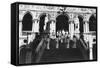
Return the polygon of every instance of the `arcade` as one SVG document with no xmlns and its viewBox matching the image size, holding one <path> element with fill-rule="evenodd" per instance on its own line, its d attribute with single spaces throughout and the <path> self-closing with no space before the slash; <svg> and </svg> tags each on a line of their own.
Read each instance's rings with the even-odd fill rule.
<svg viewBox="0 0 100 68">
<path fill-rule="evenodd" d="M 71 51 L 68 53 L 70 53 L 74 52 L 75 48 L 76 50 L 78 49 L 82 50 L 83 55 L 85 58 L 85 60 L 92 60 L 96 58 L 95 54 L 96 48 L 96 13 L 96 9 L 91 8 L 87 8 L 71 7 L 52 6 L 32 5 L 19 5 L 19 54 L 21 54 L 21 50 L 25 47 L 30 48 L 30 47 L 36 50 L 36 51 L 39 55 L 38 59 L 36 61 L 37 63 L 40 62 L 44 61 L 43 59 L 40 61 L 42 54 L 44 57 L 43 53 L 49 53 L 51 53 L 51 51 L 54 51 L 57 56 L 56 52 L 62 53 L 62 55 L 66 54 L 67 52 L 63 50 L 65 49 Z M 25 63 L 30 63 L 33 61 L 26 60 L 27 62 Z M 28 51 L 29 51 L 28 55 L 30 55 L 32 54 L 29 49 Z M 39 40 L 35 42 L 34 45 L 32 45 L 34 41 L 35 40 Z M 72 58 L 71 60 L 67 60 L 69 61 L 73 61 Z M 48 52 L 44 52 L 45 50 Z M 78 53 L 78 52 L 76 52 L 76 54 Z M 45 56 L 49 57 L 47 55 Z M 53 54 L 49 55 L 50 56 Z M 27 58 L 29 58 L 28 56 Z M 44 60 L 46 61 L 48 60 Z"/>
</svg>

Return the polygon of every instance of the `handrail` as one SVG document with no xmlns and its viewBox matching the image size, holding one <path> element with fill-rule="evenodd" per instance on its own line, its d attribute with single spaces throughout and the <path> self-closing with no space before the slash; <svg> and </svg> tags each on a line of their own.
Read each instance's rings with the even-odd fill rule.
<svg viewBox="0 0 100 68">
<path fill-rule="evenodd" d="M 38 63 L 39 63 L 40 60 L 46 47 L 45 39 L 42 39 L 37 48 L 36 49 L 37 57 L 35 62 Z"/>
<path fill-rule="evenodd" d="M 81 38 L 79 39 L 81 43 L 82 43 L 84 48 L 87 50 L 88 48 Z"/>
</svg>

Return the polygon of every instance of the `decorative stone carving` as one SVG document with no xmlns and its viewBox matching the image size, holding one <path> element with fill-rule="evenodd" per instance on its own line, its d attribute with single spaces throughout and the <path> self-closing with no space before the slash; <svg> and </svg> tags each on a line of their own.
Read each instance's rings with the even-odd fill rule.
<svg viewBox="0 0 100 68">
<path fill-rule="evenodd" d="M 39 32 L 39 23 L 41 15 L 46 14 L 45 23 L 45 24 L 49 21 L 51 21 L 50 28 L 50 33 L 55 32 L 56 32 L 56 19 L 59 15 L 63 14 L 61 15 L 65 15 L 69 18 L 68 22 L 69 20 L 68 24 L 69 22 L 69 32 L 67 32 L 71 35 L 69 35 L 71 38 L 72 39 L 74 34 L 77 33 L 81 32 L 79 31 L 79 27 L 80 23 L 78 17 L 78 16 L 82 16 L 84 23 L 83 21 L 84 25 L 83 24 L 84 28 L 84 33 L 89 33 L 89 19 L 92 14 L 94 14 L 96 17 L 96 10 L 91 8 L 85 8 L 71 7 L 66 7 L 54 6 L 50 6 L 36 5 L 25 5 L 21 4 L 20 6 L 19 4 L 19 27 L 20 37 L 22 37 L 22 29 L 23 25 L 22 27 L 22 21 L 24 16 L 27 12 L 31 12 L 29 13 L 31 14 L 33 19 L 33 23 L 32 32 Z M 77 29 L 73 26 L 75 25 L 77 28 Z M 45 30 L 46 26 L 46 24 L 44 28 Z M 86 36 L 85 36 L 86 38 L 88 37 Z M 21 41 L 21 43 L 20 46 L 22 43 Z M 22 42 L 22 39 L 21 40 Z"/>
</svg>

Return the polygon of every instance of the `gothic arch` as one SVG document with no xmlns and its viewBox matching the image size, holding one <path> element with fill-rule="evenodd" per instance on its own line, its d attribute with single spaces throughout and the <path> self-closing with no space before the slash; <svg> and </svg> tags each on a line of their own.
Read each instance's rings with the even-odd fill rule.
<svg viewBox="0 0 100 68">
<path fill-rule="evenodd" d="M 23 15 L 22 19 L 27 13 L 31 13 L 30 14 L 32 17 L 33 19 L 33 13 L 32 15 L 31 11 L 25 11 L 23 14 Z"/>
<path fill-rule="evenodd" d="M 69 20 L 70 18 L 71 17 L 67 14 L 65 14 L 59 13 L 61 14 L 57 13 L 55 16 L 55 20 L 56 22 L 56 18 L 61 15 L 64 15 L 68 17 Z"/>
<path fill-rule="evenodd" d="M 92 14 L 89 19 L 89 31 L 96 31 L 96 16 L 93 15 L 95 14 Z"/>
<path fill-rule="evenodd" d="M 43 13 L 39 15 L 39 31 L 40 33 L 44 33 L 45 20 L 46 14 L 47 13 Z"/>
<path fill-rule="evenodd" d="M 49 13 L 41 13 L 38 17 L 39 21 L 40 19 L 40 17 L 44 15 L 47 15 L 48 14 L 48 19 L 50 20 L 51 15 Z"/>
<path fill-rule="evenodd" d="M 69 31 L 69 18 L 67 14 L 59 14 L 56 18 L 56 31 L 62 30 Z"/>
<path fill-rule="evenodd" d="M 83 33 L 84 31 L 84 20 L 83 22 L 84 17 L 82 15 L 78 15 L 79 23 L 79 27 L 80 33 Z"/>
<path fill-rule="evenodd" d="M 30 12 L 26 12 L 23 17 L 22 22 L 22 30 L 25 31 L 32 31 L 32 21 L 33 23 L 32 18 L 32 14 Z"/>
<path fill-rule="evenodd" d="M 80 17 L 83 19 L 84 19 L 84 16 L 80 14 L 77 16 Z"/>
</svg>

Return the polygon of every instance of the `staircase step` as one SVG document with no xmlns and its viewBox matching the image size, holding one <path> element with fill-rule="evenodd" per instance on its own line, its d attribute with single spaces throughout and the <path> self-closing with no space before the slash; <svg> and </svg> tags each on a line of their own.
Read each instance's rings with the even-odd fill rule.
<svg viewBox="0 0 100 68">
<path fill-rule="evenodd" d="M 41 62 L 54 62 L 67 61 L 81 60 L 83 60 L 83 57 L 81 52 L 80 49 L 76 48 L 72 48 L 66 49 L 68 48 L 64 49 L 59 49 L 49 50 L 45 50 L 43 55 L 40 61 Z"/>
</svg>

